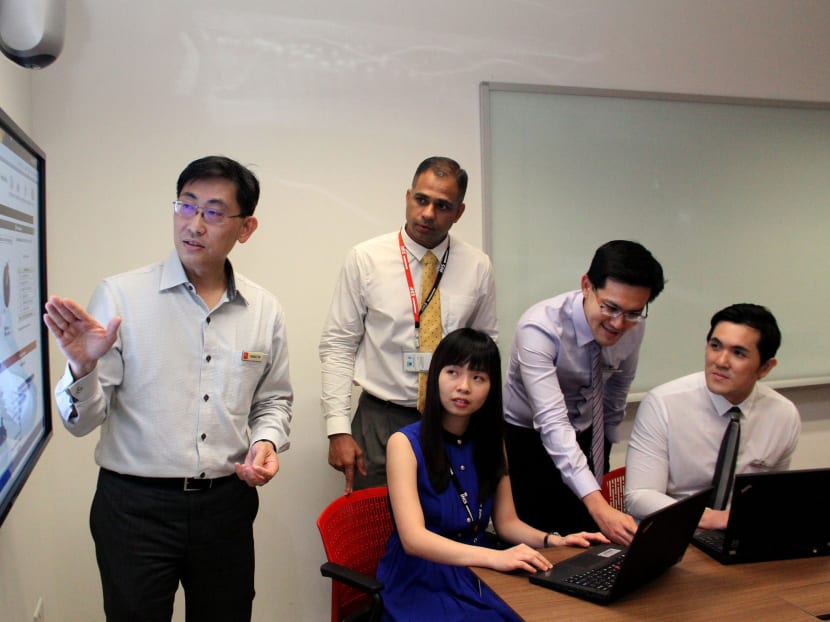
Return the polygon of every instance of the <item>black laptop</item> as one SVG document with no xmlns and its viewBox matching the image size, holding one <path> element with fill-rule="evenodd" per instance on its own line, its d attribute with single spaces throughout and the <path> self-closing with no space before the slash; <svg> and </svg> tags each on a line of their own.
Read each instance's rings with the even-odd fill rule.
<svg viewBox="0 0 830 622">
<path fill-rule="evenodd" d="M 722 563 L 729 564 L 830 555 L 830 468 L 736 475 L 728 524 L 726 530 L 699 530 L 692 539 L 696 546 Z"/>
<path fill-rule="evenodd" d="M 585 551 L 557 564 L 550 570 L 529 575 L 529 582 L 597 602 L 608 603 L 638 587 L 661 574 L 681 559 L 692 537 L 711 494 L 711 488 L 681 500 L 643 518 L 629 547 L 614 544 L 593 546 Z"/>
</svg>

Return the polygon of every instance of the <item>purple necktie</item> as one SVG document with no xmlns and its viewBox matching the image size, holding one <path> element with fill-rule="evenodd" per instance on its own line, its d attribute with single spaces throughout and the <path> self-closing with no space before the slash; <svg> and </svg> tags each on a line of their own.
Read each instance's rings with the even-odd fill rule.
<svg viewBox="0 0 830 622">
<path fill-rule="evenodd" d="M 605 440 L 603 402 L 603 383 L 601 359 L 601 347 L 595 343 L 595 350 L 593 360 L 591 376 L 591 396 L 590 400 L 592 416 L 592 451 L 593 469 L 597 482 L 601 484 L 604 474 Z"/>
</svg>

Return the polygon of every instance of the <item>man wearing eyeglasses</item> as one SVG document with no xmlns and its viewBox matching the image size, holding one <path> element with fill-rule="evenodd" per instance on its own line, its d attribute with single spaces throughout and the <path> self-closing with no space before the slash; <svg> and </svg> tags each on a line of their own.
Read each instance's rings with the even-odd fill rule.
<svg viewBox="0 0 830 622">
<path fill-rule="evenodd" d="M 292 400 L 283 312 L 275 297 L 235 271 L 227 257 L 237 242 L 245 243 L 258 227 L 254 213 L 259 197 L 259 182 L 251 171 L 227 157 L 211 156 L 192 161 L 179 176 L 172 215 L 175 250 L 161 262 L 105 279 L 94 292 L 87 312 L 70 298 L 49 297 L 44 320 L 69 364 L 55 391 L 56 403 L 65 427 L 76 437 L 101 428 L 94 458 L 101 468 L 89 519 L 102 581 L 105 612 L 108 620 L 170 621 L 179 582 L 184 588 L 188 620 L 250 620 L 254 592 L 253 521 L 259 507 L 256 487 L 268 483 L 279 470 L 278 452 L 287 449 Z"/>
<path fill-rule="evenodd" d="M 587 274 L 582 276 L 580 289 L 539 302 L 524 313 L 516 327 L 506 376 L 504 398 L 506 429 L 505 437 L 514 498 L 519 517 L 533 526 L 551 533 L 599 529 L 614 542 L 628 544 L 637 528 L 633 517 L 613 509 L 600 494 L 600 482 L 607 469 L 611 444 L 619 439 L 618 427 L 623 418 L 627 394 L 635 374 L 649 304 L 661 293 L 664 283 L 662 267 L 647 249 L 635 242 L 618 240 L 606 243 L 596 251 Z"/>
</svg>

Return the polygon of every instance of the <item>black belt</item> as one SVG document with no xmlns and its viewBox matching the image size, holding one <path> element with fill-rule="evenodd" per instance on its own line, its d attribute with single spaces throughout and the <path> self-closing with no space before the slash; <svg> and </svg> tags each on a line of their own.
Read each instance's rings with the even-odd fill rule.
<svg viewBox="0 0 830 622">
<path fill-rule="evenodd" d="M 144 477 L 118 473 L 102 467 L 101 471 L 112 477 L 138 484 L 151 487 L 178 490 L 186 492 L 200 491 L 215 488 L 230 482 L 237 478 L 236 474 L 211 479 L 200 477 L 168 478 L 164 477 Z"/>
<path fill-rule="evenodd" d="M 411 407 L 406 406 L 394 403 L 394 402 L 383 400 L 365 391 L 361 392 L 361 397 L 365 397 L 369 400 L 385 408 L 390 408 L 407 410 L 411 410 L 417 412 L 417 408 L 413 406 Z"/>
</svg>

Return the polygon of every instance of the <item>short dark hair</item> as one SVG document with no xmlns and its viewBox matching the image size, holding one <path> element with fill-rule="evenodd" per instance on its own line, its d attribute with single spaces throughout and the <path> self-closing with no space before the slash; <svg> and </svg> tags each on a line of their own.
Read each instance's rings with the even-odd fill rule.
<svg viewBox="0 0 830 622">
<path fill-rule="evenodd" d="M 592 285 L 596 288 L 604 288 L 607 278 L 624 284 L 649 288 L 650 292 L 648 302 L 652 302 L 662 291 L 665 284 L 662 266 L 645 247 L 636 242 L 625 240 L 614 240 L 604 244 L 596 250 L 587 274 Z"/>
<path fill-rule="evenodd" d="M 239 163 L 224 156 L 207 156 L 191 162 L 181 173 L 177 182 L 177 197 L 181 194 L 183 187 L 191 182 L 204 179 L 225 179 L 232 182 L 236 185 L 236 199 L 243 216 L 252 216 L 259 200 L 260 188 L 259 181 L 251 171 Z"/>
<path fill-rule="evenodd" d="M 451 176 L 455 179 L 458 190 L 458 196 L 457 200 L 458 204 L 463 203 L 468 183 L 468 176 L 466 171 L 454 160 L 448 157 L 436 156 L 432 156 L 421 162 L 417 168 L 412 181 L 412 187 L 414 188 L 420 175 L 427 171 L 431 171 L 438 177 L 444 177 Z"/>
<path fill-rule="evenodd" d="M 444 447 L 443 417 L 444 409 L 441 403 L 439 389 L 439 376 L 442 369 L 451 365 L 469 365 L 470 369 L 487 373 L 490 380 L 490 389 L 484 404 L 471 418 L 467 434 L 473 444 L 474 461 L 479 479 L 481 500 L 485 500 L 494 494 L 501 477 L 508 472 L 503 449 L 503 420 L 501 366 L 498 346 L 487 334 L 471 328 L 462 328 L 451 332 L 439 343 L 432 357 L 427 379 L 426 395 L 420 435 L 427 471 L 435 491 L 442 492 L 449 485 L 449 465 Z"/>
<path fill-rule="evenodd" d="M 758 330 L 760 335 L 757 345 L 760 355 L 762 365 L 775 356 L 781 343 L 781 334 L 775 318 L 771 312 L 764 306 L 750 303 L 737 303 L 720 310 L 713 315 L 710 322 L 710 328 L 706 337 L 708 343 L 718 323 L 724 322 L 745 325 Z"/>
</svg>

